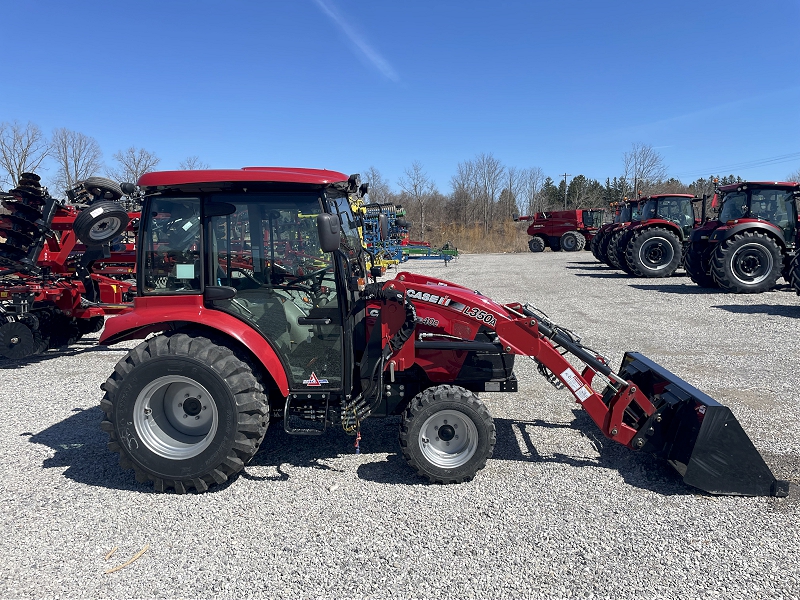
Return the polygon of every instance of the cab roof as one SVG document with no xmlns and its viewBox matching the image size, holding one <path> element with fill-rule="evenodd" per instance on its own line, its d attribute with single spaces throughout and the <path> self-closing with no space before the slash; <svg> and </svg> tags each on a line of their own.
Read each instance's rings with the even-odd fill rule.
<svg viewBox="0 0 800 600">
<path fill-rule="evenodd" d="M 218 183 L 229 182 L 296 183 L 302 184 L 323 185 L 348 181 L 348 176 L 340 172 L 322 169 L 316 169 L 285 167 L 245 167 L 241 169 L 182 170 L 176 171 L 163 171 L 146 173 L 140 177 L 137 183 L 140 187 L 169 187 L 183 185 Z"/>
<path fill-rule="evenodd" d="M 717 188 L 721 192 L 726 193 L 739 190 L 744 186 L 762 188 L 773 188 L 796 189 L 800 190 L 800 183 L 794 182 L 781 182 L 777 181 L 771 182 L 763 182 L 755 181 L 751 182 L 747 181 L 724 185 Z"/>
</svg>

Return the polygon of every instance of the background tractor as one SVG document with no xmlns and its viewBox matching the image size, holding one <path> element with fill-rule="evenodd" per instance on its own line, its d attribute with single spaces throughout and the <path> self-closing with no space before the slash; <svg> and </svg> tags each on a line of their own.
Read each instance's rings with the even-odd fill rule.
<svg viewBox="0 0 800 600">
<path fill-rule="evenodd" d="M 371 416 L 400 416 L 399 449 L 408 465 L 430 482 L 455 483 L 471 480 L 493 454 L 496 438 L 495 423 L 479 393 L 516 392 L 515 356 L 529 356 L 549 383 L 568 390 L 605 436 L 633 450 L 652 453 L 674 464 L 686 483 L 716 494 L 788 495 L 788 482 L 776 480 L 731 411 L 640 354 L 628 352 L 618 373 L 608 366 L 608 359 L 580 343 L 579 338 L 528 303 L 500 304 L 470 288 L 431 277 L 402 272 L 387 282 L 366 283 L 365 254 L 349 199 L 361 190 L 360 177 L 324 170 L 259 167 L 234 170 L 152 172 L 139 178 L 143 204 L 137 249 L 137 293 L 132 311 L 109 319 L 99 341 L 104 345 L 137 338 L 145 340 L 120 360 L 103 386 L 103 427 L 123 466 L 133 468 L 139 481 L 152 481 L 156 490 L 204 491 L 233 477 L 255 455 L 271 422 L 281 422 L 286 433 L 304 436 L 321 435 L 329 425 L 342 428 L 360 440 L 362 420 Z"/>
<path fill-rule="evenodd" d="M 691 232 L 695 226 L 700 225 L 700 219 L 695 218 L 693 202 L 701 200 L 689 194 L 664 194 L 639 198 L 640 205 L 638 217 L 615 232 L 608 250 L 609 255 L 613 254 L 618 267 L 627 273 L 639 277 L 651 278 L 671 276 L 683 262 L 684 250 L 688 245 Z"/>
<path fill-rule="evenodd" d="M 716 192 L 721 203 L 717 219 L 706 222 L 692 233 L 685 266 L 692 280 L 702 287 L 717 287 L 731 293 L 759 293 L 772 289 L 781 276 L 791 283 L 792 262 L 797 248 L 798 222 L 797 200 L 800 196 L 800 182 L 743 182 L 719 187 Z"/>
<path fill-rule="evenodd" d="M 528 235 L 532 236 L 528 244 L 531 252 L 540 252 L 549 247 L 554 251 L 562 250 L 569 252 L 583 250 L 603 224 L 604 211 L 600 209 L 577 209 L 573 210 L 541 212 L 530 216 L 514 216 L 514 221 L 530 221 L 527 231 Z"/>
</svg>

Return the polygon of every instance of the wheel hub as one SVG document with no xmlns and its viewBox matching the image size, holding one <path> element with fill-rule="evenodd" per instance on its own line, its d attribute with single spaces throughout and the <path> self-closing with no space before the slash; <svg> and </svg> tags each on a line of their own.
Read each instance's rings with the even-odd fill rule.
<svg viewBox="0 0 800 600">
<path fill-rule="evenodd" d="M 155 379 L 142 389 L 137 398 L 134 407 L 134 428 L 146 447 L 157 455 L 174 460 L 185 460 L 198 455 L 211 445 L 217 430 L 219 417 L 216 404 L 207 389 L 198 382 L 185 376 L 171 375 Z"/>
<path fill-rule="evenodd" d="M 472 420 L 461 411 L 450 409 L 440 411 L 428 418 L 421 427 L 418 440 L 422 453 L 431 464 L 441 468 L 457 468 L 467 463 L 475 454 L 477 450 L 478 440 L 477 428 Z"/>
<path fill-rule="evenodd" d="M 731 270 L 734 276 L 742 283 L 757 284 L 761 282 L 767 278 L 772 270 L 773 266 L 773 260 L 772 255 L 762 244 L 752 243 L 744 245 L 738 249 L 732 258 L 731 263 Z"/>
<path fill-rule="evenodd" d="M 642 265 L 649 269 L 661 268 L 671 263 L 674 257 L 674 251 L 671 244 L 665 240 L 658 238 L 653 238 L 642 245 L 639 255 Z"/>
</svg>

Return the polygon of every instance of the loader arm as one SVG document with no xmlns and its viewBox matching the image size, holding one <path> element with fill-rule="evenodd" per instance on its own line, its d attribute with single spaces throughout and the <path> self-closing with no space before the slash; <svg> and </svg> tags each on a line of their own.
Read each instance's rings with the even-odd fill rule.
<svg viewBox="0 0 800 600">
<path fill-rule="evenodd" d="M 457 349 L 474 343 L 479 332 L 492 335 L 499 352 L 530 357 L 537 363 L 539 372 L 554 385 L 566 387 L 606 437 L 633 450 L 649 452 L 668 461 L 681 475 L 685 482 L 713 494 L 788 496 L 788 482 L 776 479 L 731 411 L 671 372 L 638 353 L 626 352 L 621 368 L 615 373 L 603 356 L 583 345 L 578 337 L 567 328 L 557 325 L 533 306 L 517 302 L 501 305 L 469 288 L 433 278 L 400 272 L 395 280 L 385 283 L 388 288 L 404 294 L 417 307 L 417 339 L 440 339 L 442 350 L 453 360 L 423 361 L 419 353 L 413 355 L 412 344 L 405 344 L 391 359 L 400 371 L 415 363 L 423 368 L 431 381 L 441 381 L 442 372 L 456 368 Z M 603 392 L 594 389 L 593 384 L 598 374 L 604 381 Z M 585 366 L 578 371 L 568 359 L 567 353 Z M 386 338 L 396 328 L 387 323 Z"/>
</svg>

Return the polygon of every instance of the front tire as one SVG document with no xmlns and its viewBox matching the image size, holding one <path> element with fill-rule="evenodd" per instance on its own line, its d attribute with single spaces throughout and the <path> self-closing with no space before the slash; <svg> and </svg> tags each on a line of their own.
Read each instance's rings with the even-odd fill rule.
<svg viewBox="0 0 800 600">
<path fill-rule="evenodd" d="M 710 272 L 710 260 L 708 247 L 697 247 L 694 244 L 690 245 L 686 255 L 684 267 L 691 280 L 699 286 L 703 288 L 717 288 L 719 287 Z"/>
<path fill-rule="evenodd" d="M 781 275 L 783 264 L 783 258 L 781 250 L 773 239 L 763 234 L 755 232 L 747 232 L 734 236 L 722 242 L 711 257 L 711 273 L 718 285 L 727 292 L 740 293 L 761 293 L 772 289 Z"/>
<path fill-rule="evenodd" d="M 486 407 L 473 392 L 457 386 L 441 385 L 423 391 L 412 399 L 404 413 L 400 428 L 400 443 L 403 457 L 416 472 L 433 483 L 458 483 L 471 480 L 493 454 L 496 438 L 494 422 Z"/>
<path fill-rule="evenodd" d="M 794 257 L 791 263 L 789 275 L 789 281 L 792 287 L 799 296 L 800 294 L 800 251 Z"/>
<path fill-rule="evenodd" d="M 535 253 L 539 252 L 543 252 L 545 248 L 545 242 L 539 237 L 534 237 L 529 240 L 528 244 L 530 251 Z"/>
<path fill-rule="evenodd" d="M 639 277 L 648 278 L 671 277 L 680 265 L 682 260 L 682 244 L 676 235 L 671 231 L 661 228 L 652 228 L 635 233 L 625 249 L 625 260 L 632 273 Z"/>
<path fill-rule="evenodd" d="M 243 469 L 256 452 L 266 432 L 268 423 L 268 404 L 262 388 L 249 365 L 229 348 L 204 337 L 179 333 L 153 337 L 130 351 L 115 367 L 115 371 L 102 387 L 106 392 L 100 406 L 107 416 L 100 426 L 110 435 L 109 449 L 119 454 L 122 468 L 133 468 L 138 482 L 152 481 L 157 492 L 173 488 L 180 494 L 192 489 L 202 493 L 214 485 L 223 483 Z"/>
</svg>

